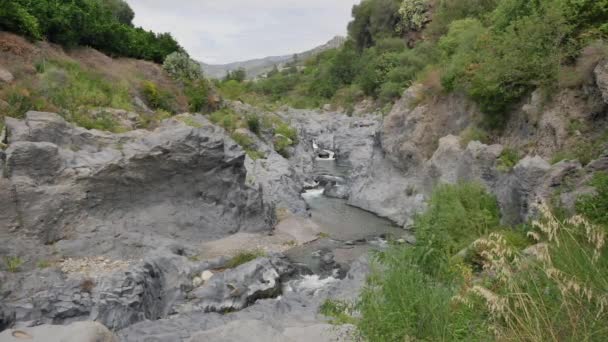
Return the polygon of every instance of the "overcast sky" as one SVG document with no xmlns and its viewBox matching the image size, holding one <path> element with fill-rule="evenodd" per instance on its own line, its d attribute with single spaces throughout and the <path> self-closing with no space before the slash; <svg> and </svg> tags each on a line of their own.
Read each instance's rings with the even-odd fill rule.
<svg viewBox="0 0 608 342">
<path fill-rule="evenodd" d="M 351 20 L 351 7 L 360 0 L 127 0 L 135 12 L 135 24 L 158 32 L 170 32 L 188 52 L 194 58 L 207 63 L 219 64 L 277 55 L 286 55 L 302 52 L 325 43 L 336 35 L 345 35 L 347 23 Z"/>
</svg>

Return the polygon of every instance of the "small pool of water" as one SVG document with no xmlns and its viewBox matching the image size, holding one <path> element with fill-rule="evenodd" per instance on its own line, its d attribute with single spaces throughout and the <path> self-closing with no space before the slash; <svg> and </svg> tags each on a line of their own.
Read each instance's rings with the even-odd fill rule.
<svg viewBox="0 0 608 342">
<path fill-rule="evenodd" d="M 374 214 L 355 207 L 349 206 L 345 200 L 326 197 L 323 194 L 322 189 L 313 189 L 307 191 L 303 196 L 310 208 L 311 216 L 312 220 L 320 226 L 324 232 L 334 239 L 345 241 L 350 240 L 364 239 L 374 236 L 387 235 L 400 236 L 404 234 L 404 231 L 388 220 L 377 216 Z M 314 166 L 314 176 L 328 175 L 342 177 L 346 178 L 350 168 L 348 163 L 337 160 L 316 160 Z"/>
<path fill-rule="evenodd" d="M 322 187 L 308 190 L 302 196 L 310 208 L 311 220 L 318 225 L 323 233 L 327 234 L 327 238 L 323 238 L 302 246 L 295 247 L 286 253 L 292 261 L 304 265 L 317 275 L 332 276 L 336 277 L 335 270 L 327 270 L 324 256 L 330 252 L 335 262 L 345 267 L 358 258 L 369 253 L 370 249 L 381 249 L 387 246 L 386 238 L 391 237 L 399 238 L 408 233 L 388 220 L 380 217 L 370 212 L 348 205 L 346 200 L 331 198 L 324 196 Z M 330 175 L 347 179 L 350 168 L 348 164 L 337 160 L 324 160 L 316 159 L 314 166 L 314 176 Z M 342 276 L 345 272 L 339 272 Z"/>
</svg>

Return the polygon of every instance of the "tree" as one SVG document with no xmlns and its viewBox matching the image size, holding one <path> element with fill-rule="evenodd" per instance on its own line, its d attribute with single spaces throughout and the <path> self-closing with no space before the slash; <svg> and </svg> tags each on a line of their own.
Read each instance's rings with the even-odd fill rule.
<svg viewBox="0 0 608 342">
<path fill-rule="evenodd" d="M 231 71 L 227 71 L 227 73 L 224 79 L 224 81 L 229 81 L 233 80 L 238 82 L 240 83 L 244 81 L 245 81 L 247 74 L 246 75 L 246 70 L 242 68 L 241 68 Z"/>
<path fill-rule="evenodd" d="M 203 73 L 200 64 L 190 58 L 186 53 L 182 52 L 173 52 L 164 59 L 163 68 L 175 79 L 183 81 L 195 81 L 199 79 L 203 78 Z"/>
</svg>

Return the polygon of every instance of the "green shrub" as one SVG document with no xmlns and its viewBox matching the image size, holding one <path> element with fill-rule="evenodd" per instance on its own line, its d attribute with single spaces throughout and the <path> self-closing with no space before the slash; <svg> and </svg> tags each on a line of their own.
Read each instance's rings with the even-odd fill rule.
<svg viewBox="0 0 608 342">
<path fill-rule="evenodd" d="M 203 75 L 201 65 L 197 62 L 191 59 L 186 53 L 182 52 L 173 52 L 164 59 L 163 68 L 175 79 L 185 81 L 197 81 L 203 78 Z"/>
<path fill-rule="evenodd" d="M 505 148 L 499 157 L 498 162 L 497 169 L 504 172 L 508 172 L 518 163 L 521 158 L 520 154 L 517 150 L 510 148 Z"/>
<path fill-rule="evenodd" d="M 93 116 L 89 113 L 85 111 L 78 111 L 71 114 L 71 121 L 84 128 L 89 129 L 94 129 L 111 132 L 117 133 L 121 132 L 123 128 L 119 124 L 110 113 L 105 112 L 101 112 Z"/>
<path fill-rule="evenodd" d="M 203 79 L 199 79 L 201 80 L 189 82 L 186 86 L 185 93 L 188 98 L 190 112 L 200 112 L 208 110 L 209 106 L 209 99 L 210 87 L 207 81 Z"/>
<path fill-rule="evenodd" d="M 471 126 L 460 133 L 460 139 L 461 147 L 466 148 L 470 142 L 474 141 L 478 141 L 482 143 L 486 144 L 490 142 L 490 137 L 488 133 L 482 129 L 475 126 Z"/>
<path fill-rule="evenodd" d="M 161 64 L 167 55 L 182 49 L 169 33 L 157 34 L 132 25 L 133 12 L 125 1 L 117 0 L 60 1 L 46 0 L 31 1 L 27 0 L 3 0 L 0 9 L 0 29 L 9 31 L 26 36 L 32 39 L 41 39 L 45 38 L 49 41 L 69 47 L 80 45 L 93 47 L 108 54 L 150 60 Z"/>
<path fill-rule="evenodd" d="M 173 107 L 172 105 L 173 99 L 171 94 L 165 91 L 158 88 L 158 85 L 153 82 L 149 81 L 143 81 L 141 87 L 141 91 L 145 101 L 152 108 L 156 110 L 164 110 L 169 112 L 173 112 Z"/>
<path fill-rule="evenodd" d="M 426 23 L 428 19 L 427 12 L 430 6 L 429 2 L 426 0 L 403 0 L 400 7 L 398 12 L 401 17 L 401 22 L 398 28 L 404 32 L 411 31 L 418 31 L 422 29 Z"/>
<path fill-rule="evenodd" d="M 275 134 L 279 134 L 284 136 L 291 140 L 293 143 L 297 143 L 298 139 L 297 129 L 291 127 L 286 123 L 280 122 L 275 129 Z"/>
<path fill-rule="evenodd" d="M 247 117 L 247 125 L 250 131 L 257 135 L 261 134 L 260 133 L 260 119 L 257 115 L 253 114 L 248 116 Z"/>
<path fill-rule="evenodd" d="M 226 98 L 233 100 L 238 100 L 242 96 L 245 91 L 245 85 L 235 80 L 231 80 L 222 83 L 219 88 L 220 93 Z"/>
<path fill-rule="evenodd" d="M 440 273 L 446 271 L 441 267 L 446 267 L 450 257 L 466 247 L 478 237 L 485 236 L 490 230 L 498 228 L 500 213 L 496 199 L 487 193 L 482 186 L 472 183 L 463 183 L 458 185 L 440 185 L 434 190 L 425 213 L 416 217 L 414 225 L 418 246 L 425 251 L 424 259 L 420 261 L 422 269 L 432 273 Z"/>
<path fill-rule="evenodd" d="M 235 268 L 241 265 L 249 262 L 261 257 L 263 257 L 267 254 L 263 250 L 257 249 L 255 250 L 238 252 L 236 255 L 231 258 L 225 266 L 227 268 Z"/>
<path fill-rule="evenodd" d="M 8 256 L 4 258 L 4 261 L 8 271 L 12 273 L 14 273 L 18 272 L 20 268 L 23 264 L 24 263 L 22 259 L 20 257 L 16 256 Z"/>
<path fill-rule="evenodd" d="M 577 213 L 581 214 L 590 220 L 592 223 L 608 227 L 608 173 L 600 172 L 595 174 L 590 184 L 596 189 L 596 194 L 583 196 L 577 201 L 576 206 Z"/>
<path fill-rule="evenodd" d="M 382 85 L 380 89 L 378 98 L 382 103 L 386 103 L 393 102 L 401 97 L 402 94 L 405 89 L 399 84 L 394 82 L 387 82 Z"/>
</svg>

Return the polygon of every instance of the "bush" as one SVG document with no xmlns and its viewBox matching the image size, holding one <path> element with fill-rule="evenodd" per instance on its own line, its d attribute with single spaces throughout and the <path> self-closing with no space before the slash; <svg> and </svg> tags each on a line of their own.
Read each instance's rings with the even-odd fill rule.
<svg viewBox="0 0 608 342">
<path fill-rule="evenodd" d="M 429 8 L 429 4 L 427 0 L 403 0 L 398 12 L 401 17 L 401 22 L 399 26 L 400 30 L 404 32 L 411 31 L 420 31 L 428 20 L 427 12 Z"/>
<path fill-rule="evenodd" d="M 141 87 L 141 91 L 145 101 L 151 108 L 156 109 L 164 110 L 169 112 L 173 112 L 172 100 L 172 96 L 171 94 L 160 89 L 158 87 L 154 82 L 148 81 L 143 81 Z"/>
<path fill-rule="evenodd" d="M 595 174 L 590 184 L 596 189 L 596 194 L 592 195 L 586 195 L 579 198 L 576 204 L 576 211 L 587 218 L 594 224 L 600 225 L 604 227 L 608 227 L 608 173 L 600 172 Z"/>
<path fill-rule="evenodd" d="M 520 154 L 517 150 L 510 148 L 505 148 L 499 157 L 498 162 L 497 169 L 504 172 L 508 172 L 518 163 L 521 158 Z"/>
<path fill-rule="evenodd" d="M 436 274 L 447 271 L 443 267 L 447 267 L 449 258 L 469 245 L 478 237 L 484 236 L 493 229 L 498 228 L 500 213 L 496 199 L 487 193 L 482 186 L 472 183 L 465 183 L 457 185 L 438 185 L 434 191 L 429 202 L 427 211 L 415 219 L 414 227 L 419 247 L 424 250 L 425 257 L 420 262 L 422 269 L 432 274 Z"/>
<path fill-rule="evenodd" d="M 260 118 L 256 115 L 252 114 L 247 116 L 247 125 L 250 131 L 257 135 L 261 134 L 260 133 Z"/>
<path fill-rule="evenodd" d="M 401 97 L 402 93 L 403 93 L 404 89 L 399 83 L 393 82 L 387 82 L 382 85 L 380 89 L 378 99 L 383 103 L 388 103 L 393 102 Z"/>
<path fill-rule="evenodd" d="M 189 82 L 185 87 L 185 93 L 188 98 L 189 106 L 189 110 L 192 112 L 200 112 L 209 110 L 210 105 L 209 101 L 210 91 L 210 87 L 207 81 L 203 79 L 198 79 L 200 80 Z"/>
<path fill-rule="evenodd" d="M 199 63 L 191 59 L 186 53 L 182 52 L 174 52 L 167 56 L 163 64 L 163 68 L 175 79 L 185 81 L 197 81 L 203 78 L 203 74 L 201 66 Z"/>
<path fill-rule="evenodd" d="M 275 129 L 275 134 L 279 134 L 284 136 L 294 142 L 292 143 L 297 143 L 298 139 L 297 131 L 296 129 L 291 127 L 286 123 L 280 122 Z"/>
<path fill-rule="evenodd" d="M 52 42 L 69 47 L 79 45 L 90 46 L 109 54 L 144 59 L 162 63 L 167 55 L 182 49 L 169 33 L 158 34 L 133 27 L 132 23 L 133 13 L 129 6 L 122 0 L 111 0 L 64 1 L 44 0 L 33 1 L 25 0 L 4 0 L 0 9 L 0 28 L 35 39 L 45 38 Z"/>
</svg>

